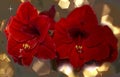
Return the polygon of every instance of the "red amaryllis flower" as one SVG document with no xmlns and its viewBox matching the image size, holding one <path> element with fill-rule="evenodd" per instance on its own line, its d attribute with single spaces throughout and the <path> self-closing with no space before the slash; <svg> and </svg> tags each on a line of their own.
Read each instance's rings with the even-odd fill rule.
<svg viewBox="0 0 120 77">
<path fill-rule="evenodd" d="M 38 14 L 41 15 L 46 15 L 52 19 L 52 21 L 50 21 L 54 24 L 50 26 L 49 30 L 54 30 L 55 21 L 54 20 L 55 14 L 56 12 L 54 4 L 52 7 L 51 5 L 51 8 L 47 11 L 43 11 Z"/>
<path fill-rule="evenodd" d="M 50 19 L 51 17 L 51 26 L 49 27 L 49 31 L 48 31 L 50 36 L 53 37 L 54 33 L 54 31 L 55 23 L 56 23 L 54 19 L 56 11 L 55 8 L 54 4 L 52 7 L 51 5 L 51 8 L 47 11 L 43 11 L 38 14 L 41 15 L 47 15 Z"/>
<path fill-rule="evenodd" d="M 52 39 L 49 35 L 48 32 L 49 28 L 52 24 L 51 21 L 53 20 L 46 15 L 39 15 L 37 12 L 36 8 L 29 3 L 31 2 L 23 2 L 19 7 L 15 16 L 11 17 L 11 18 L 5 30 L 8 42 L 7 47 L 8 53 L 11 55 L 15 62 L 18 62 L 19 64 L 26 65 L 30 65 L 34 56 L 38 58 L 48 59 L 52 59 L 55 58 L 55 44 Z"/>
<path fill-rule="evenodd" d="M 90 63 L 88 62 L 94 61 L 100 63 L 107 61 L 111 61 L 110 62 L 114 61 L 117 57 L 117 40 L 110 29 L 106 26 L 104 26 L 98 25 L 98 22 L 96 16 L 93 11 L 91 7 L 88 5 L 84 5 L 81 7 L 77 8 L 70 13 L 66 19 L 62 18 L 59 22 L 56 23 L 55 30 L 54 39 L 56 44 L 57 50 L 58 55 L 60 60 L 62 59 L 66 59 L 72 64 L 74 68 L 80 68 L 86 63 Z"/>
</svg>

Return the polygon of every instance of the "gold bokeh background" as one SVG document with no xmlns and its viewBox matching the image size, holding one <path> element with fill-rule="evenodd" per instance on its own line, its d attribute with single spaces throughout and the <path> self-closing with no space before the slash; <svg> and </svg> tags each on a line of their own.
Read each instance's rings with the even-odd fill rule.
<svg viewBox="0 0 120 77">
<path fill-rule="evenodd" d="M 97 16 L 99 23 L 101 23 L 102 21 L 102 23 L 110 25 L 109 27 L 113 30 L 114 33 L 118 40 L 118 49 L 120 53 L 120 0 L 88 0 L 89 4 L 91 5 L 95 12 Z M 6 40 L 4 32 L 4 27 L 5 29 L 6 24 L 9 19 L 10 16 L 15 15 L 15 13 L 18 7 L 21 2 L 20 0 L 0 0 L 0 53 L 6 53 L 7 55 L 6 48 Z M 70 2 L 70 4 L 68 8 L 66 9 L 62 9 L 58 4 L 59 0 L 31 0 L 31 2 L 38 10 L 39 11 L 48 10 L 52 5 L 56 5 L 55 6 L 57 12 L 56 13 L 55 19 L 57 22 L 60 18 L 65 17 L 75 8 L 74 5 L 73 0 L 69 0 Z M 11 59 L 11 63 L 14 68 L 15 73 L 14 77 L 42 77 L 40 76 L 39 76 L 33 71 L 29 68 L 23 67 L 17 64 L 15 64 L 9 56 L 9 55 L 7 56 Z M 120 56 L 118 56 L 117 60 L 113 63 L 112 64 L 112 69 L 113 73 L 109 72 L 110 73 L 116 75 L 120 74 Z M 56 72 L 52 72 L 50 75 L 42 76 L 43 77 L 65 77 L 65 75 L 64 75 L 59 72 L 60 73 Z M 10 12 L 10 8 L 11 6 L 12 10 Z M 114 76 L 110 75 L 112 76 L 110 77 L 116 77 Z M 119 75 L 118 77 L 120 77 Z"/>
</svg>

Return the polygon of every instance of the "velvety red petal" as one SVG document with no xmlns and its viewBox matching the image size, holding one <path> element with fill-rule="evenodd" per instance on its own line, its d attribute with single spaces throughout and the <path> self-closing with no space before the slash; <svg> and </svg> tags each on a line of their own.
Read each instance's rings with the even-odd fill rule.
<svg viewBox="0 0 120 77">
<path fill-rule="evenodd" d="M 29 22 L 34 20 L 34 18 L 35 20 L 38 15 L 37 10 L 29 1 L 27 2 L 21 3 L 19 7 L 18 8 L 16 15 L 17 19 L 23 24 L 28 24 Z"/>
<path fill-rule="evenodd" d="M 97 29 L 95 30 L 94 31 L 91 35 L 90 33 L 86 39 L 83 40 L 85 41 L 82 42 L 83 46 L 92 47 L 94 47 L 100 44 L 104 41 L 105 41 L 104 32 L 102 28 L 101 27 L 97 27 L 99 28 L 95 28 Z M 101 39 L 101 37 L 102 37 L 102 38 Z"/>
<path fill-rule="evenodd" d="M 60 59 L 64 59 L 69 58 L 69 54 L 70 55 L 73 48 L 74 48 L 75 44 L 71 43 L 72 44 L 63 44 L 60 46 L 56 48 L 58 55 Z"/>
<path fill-rule="evenodd" d="M 45 36 L 45 41 L 42 43 L 40 44 L 42 44 L 49 48 L 52 52 L 56 52 L 56 47 L 55 43 L 51 37 L 47 34 L 46 38 Z"/>
<path fill-rule="evenodd" d="M 28 26 L 28 25 L 21 24 L 21 23 L 14 18 L 10 21 L 12 22 L 8 25 L 9 27 L 8 26 L 9 30 L 9 33 L 16 41 L 21 42 L 26 41 L 33 38 L 34 36 L 35 38 L 35 36 L 32 31 Z"/>
<path fill-rule="evenodd" d="M 69 56 L 70 62 L 74 68 L 78 68 L 82 65 L 84 64 L 83 61 L 83 60 L 80 56 L 78 52 L 77 52 L 75 48 L 73 48 L 72 51 L 71 51 Z M 80 61 L 81 61 L 81 62 L 80 63 Z"/>
<path fill-rule="evenodd" d="M 35 56 L 31 53 L 28 52 L 26 53 L 21 54 L 24 56 L 21 58 L 21 61 L 22 65 L 27 66 L 29 66 L 31 64 L 34 57 Z"/>
<path fill-rule="evenodd" d="M 71 26 L 79 26 L 81 30 L 86 32 L 89 33 L 97 26 L 95 25 L 99 25 L 98 24 L 97 18 L 92 8 L 88 5 L 84 5 L 80 7 L 75 9 L 68 15 L 67 20 L 69 23 L 67 23 Z"/>
<path fill-rule="evenodd" d="M 20 43 L 18 46 L 18 42 L 17 42 L 11 37 L 10 36 L 8 40 L 7 49 L 8 53 L 14 57 L 14 56 L 17 57 L 20 55 L 19 48 L 21 47 Z M 17 50 L 17 51 L 16 52 L 16 50 Z"/>
<path fill-rule="evenodd" d="M 105 32 L 104 36 L 106 41 L 110 47 L 109 46 L 110 50 L 110 53 L 108 61 L 112 62 L 116 60 L 118 56 L 118 50 L 117 45 L 118 41 L 114 34 L 113 34 L 112 30 L 109 30 L 111 29 L 107 26 L 104 26 L 103 28 L 104 30 L 104 34 Z"/>
<path fill-rule="evenodd" d="M 52 59 L 56 57 L 56 51 L 55 44 L 51 37 L 47 34 L 47 36 L 46 36 L 44 41 L 43 42 L 38 44 L 36 48 L 35 47 L 34 51 L 37 51 L 36 56 L 36 57 L 41 58 L 48 59 Z"/>
<path fill-rule="evenodd" d="M 67 24 L 65 19 L 61 19 L 60 21 L 56 23 L 55 27 L 54 36 L 53 38 L 56 44 L 57 47 L 58 45 L 58 47 L 63 44 L 66 43 L 71 43 L 72 41 L 72 39 L 69 34 L 67 28 Z"/>
<path fill-rule="evenodd" d="M 47 47 L 43 45 L 38 45 L 40 46 L 36 47 L 37 48 L 33 50 L 38 52 L 36 54 L 35 56 L 40 59 L 54 59 L 56 56 L 54 52 L 52 51 Z"/>
<path fill-rule="evenodd" d="M 48 33 L 49 27 L 54 24 L 51 23 L 51 19 L 48 19 L 50 18 L 44 15 L 42 15 L 38 17 L 38 18 L 35 22 L 35 24 L 33 21 L 33 24 L 36 28 L 38 31 L 40 35 L 39 38 L 39 42 L 43 42 L 45 38 Z"/>
<path fill-rule="evenodd" d="M 108 58 L 110 51 L 109 53 L 110 50 L 108 44 L 107 44 L 103 42 L 103 43 L 97 45 L 92 47 L 87 47 L 83 48 L 83 53 L 85 61 L 86 62 L 90 62 L 88 61 L 94 60 L 99 62 L 100 61 L 101 63 L 103 59 L 104 61 L 107 57 Z"/>
</svg>

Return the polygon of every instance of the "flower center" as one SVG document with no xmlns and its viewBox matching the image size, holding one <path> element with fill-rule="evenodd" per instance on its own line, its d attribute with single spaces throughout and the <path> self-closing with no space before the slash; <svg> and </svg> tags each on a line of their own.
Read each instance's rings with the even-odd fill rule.
<svg viewBox="0 0 120 77">
<path fill-rule="evenodd" d="M 30 45 L 26 43 L 24 45 L 23 43 L 23 48 L 26 49 L 30 49 Z"/>
<path fill-rule="evenodd" d="M 75 45 L 76 50 L 81 53 L 82 52 L 82 48 L 84 48 L 80 45 Z"/>
</svg>

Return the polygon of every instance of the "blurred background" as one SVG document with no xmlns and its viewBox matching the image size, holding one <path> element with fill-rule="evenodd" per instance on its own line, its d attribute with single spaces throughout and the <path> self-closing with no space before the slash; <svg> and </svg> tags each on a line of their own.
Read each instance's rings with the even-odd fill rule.
<svg viewBox="0 0 120 77">
<path fill-rule="evenodd" d="M 31 3 L 37 8 L 39 12 L 46 10 L 47 10 L 53 5 L 55 5 L 56 11 L 57 11 L 55 17 L 55 21 L 58 21 L 60 18 L 65 17 L 75 8 L 84 5 L 82 4 L 87 4 L 91 5 L 97 16 L 98 20 L 100 24 L 107 24 L 111 29 L 115 35 L 118 40 L 118 49 L 120 53 L 120 0 L 30 0 Z M 17 9 L 20 3 L 24 2 L 26 0 L 0 0 L 0 58 L 1 58 L 5 57 L 4 58 L 7 63 L 1 62 L 2 60 L 0 59 L 0 77 L 82 77 L 81 73 L 80 73 L 75 76 L 69 76 L 57 71 L 51 71 L 50 74 L 44 75 L 40 75 L 38 71 L 36 71 L 40 63 L 39 61 L 35 59 L 33 62 L 37 64 L 35 68 L 35 66 L 25 67 L 19 65 L 14 63 L 8 54 L 7 55 L 6 48 L 6 38 L 4 33 L 4 29 L 6 25 L 7 21 L 8 21 L 10 16 L 15 15 Z M 99 76 L 91 76 L 92 77 L 120 77 L 120 57 L 119 55 L 117 59 L 114 63 L 110 64 L 105 64 L 110 66 L 108 70 L 106 72 Z M 7 72 L 7 76 L 2 75 L 5 74 L 6 74 Z M 48 68 L 45 67 L 47 71 Z M 89 77 L 89 76 L 85 76 L 85 77 Z M 5 69 L 6 71 L 3 70 Z M 42 69 L 44 69 L 43 67 Z"/>
</svg>

